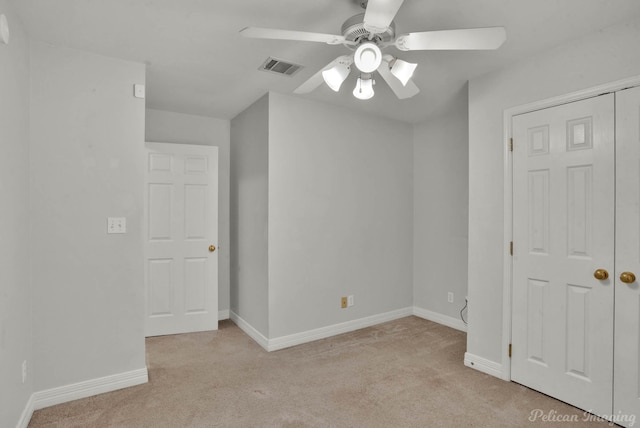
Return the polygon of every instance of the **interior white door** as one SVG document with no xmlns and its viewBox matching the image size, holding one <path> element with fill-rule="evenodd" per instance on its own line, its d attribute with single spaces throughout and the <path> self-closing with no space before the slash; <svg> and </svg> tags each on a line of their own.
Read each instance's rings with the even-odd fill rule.
<svg viewBox="0 0 640 428">
<path fill-rule="evenodd" d="M 512 311 L 512 380 L 599 415 L 610 415 L 612 408 L 613 371 L 614 237 L 614 158 L 615 152 L 614 129 L 614 94 L 610 94 L 513 117 L 513 237 L 514 241 Z M 606 269 L 612 276 L 599 281 L 593 276 L 597 269 Z"/>
<path fill-rule="evenodd" d="M 147 143 L 147 164 L 145 189 L 146 199 L 145 210 L 146 230 L 145 251 L 146 323 L 145 330 L 146 336 L 152 336 L 212 330 L 216 330 L 218 323 L 218 259 L 215 247 L 218 236 L 218 152 L 217 147 L 159 143 Z"/>
<path fill-rule="evenodd" d="M 625 281 L 634 279 L 622 274 L 626 272 L 640 277 L 640 88 L 633 88 L 616 93 L 616 265 L 614 278 L 615 286 L 615 342 L 614 365 L 614 422 L 624 426 L 630 426 L 632 416 L 640 416 L 640 372 L 639 368 L 640 356 L 640 287 L 637 279 L 629 282 L 622 282 L 621 275 Z"/>
</svg>

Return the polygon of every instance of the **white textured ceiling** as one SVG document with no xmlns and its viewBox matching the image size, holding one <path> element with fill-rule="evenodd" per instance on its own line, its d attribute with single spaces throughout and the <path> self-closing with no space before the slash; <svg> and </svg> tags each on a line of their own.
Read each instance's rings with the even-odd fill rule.
<svg viewBox="0 0 640 428">
<path fill-rule="evenodd" d="M 339 34 L 343 20 L 363 11 L 355 0 L 29 0 L 13 0 L 31 37 L 39 40 L 147 64 L 147 107 L 183 113 L 231 119 L 268 91 L 290 93 L 319 69 L 338 56 L 349 52 L 345 47 L 303 42 L 245 39 L 237 33 L 246 26 L 254 26 Z M 337 95 L 324 85 L 307 97 L 406 122 L 419 122 L 445 106 L 469 79 L 608 26 L 640 15 L 640 0 L 406 0 L 395 20 L 398 34 L 419 31 L 496 26 L 506 26 L 508 40 L 498 51 L 418 52 L 401 52 L 389 47 L 390 52 L 406 60 L 419 63 L 414 79 L 421 90 L 420 94 L 408 100 L 397 100 L 381 78 L 376 86 L 376 96 L 367 102 L 354 99 L 351 92 L 356 77 L 352 75 Z M 292 78 L 258 71 L 258 67 L 270 56 L 300 64 L 306 67 Z"/>
</svg>

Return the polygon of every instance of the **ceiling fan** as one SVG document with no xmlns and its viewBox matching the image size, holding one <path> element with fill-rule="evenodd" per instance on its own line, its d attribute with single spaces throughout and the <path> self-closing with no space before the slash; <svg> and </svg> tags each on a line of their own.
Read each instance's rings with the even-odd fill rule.
<svg viewBox="0 0 640 428">
<path fill-rule="evenodd" d="M 366 11 L 346 20 L 342 26 L 342 35 L 337 35 L 255 27 L 247 27 L 240 31 L 243 36 L 253 38 L 303 41 L 325 43 L 331 45 L 343 45 L 355 52 L 340 56 L 328 64 L 295 90 L 295 93 L 302 94 L 311 92 L 324 82 L 333 90 L 337 92 L 349 75 L 353 64 L 359 73 L 353 94 L 356 98 L 366 100 L 374 96 L 374 72 L 378 73 L 399 99 L 404 99 L 412 97 L 421 91 L 410 78 L 418 65 L 406 62 L 389 54 L 382 54 L 385 48 L 393 46 L 402 51 L 427 50 L 487 50 L 499 48 L 506 39 L 505 27 L 497 27 L 418 32 L 396 36 L 394 18 L 405 0 L 361 0 L 360 4 Z"/>
</svg>

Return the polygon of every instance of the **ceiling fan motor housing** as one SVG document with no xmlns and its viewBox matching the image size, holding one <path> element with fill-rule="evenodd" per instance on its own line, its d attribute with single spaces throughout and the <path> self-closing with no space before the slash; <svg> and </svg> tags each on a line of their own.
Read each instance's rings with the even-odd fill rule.
<svg viewBox="0 0 640 428">
<path fill-rule="evenodd" d="M 384 43 L 388 43 L 393 41 L 395 37 L 395 23 L 392 22 L 384 33 L 374 34 L 370 40 L 369 38 L 371 34 L 364 26 L 364 13 L 353 16 L 346 20 L 342 26 L 342 34 L 347 41 L 358 44 L 365 41 L 370 41 L 377 44 Z"/>
</svg>

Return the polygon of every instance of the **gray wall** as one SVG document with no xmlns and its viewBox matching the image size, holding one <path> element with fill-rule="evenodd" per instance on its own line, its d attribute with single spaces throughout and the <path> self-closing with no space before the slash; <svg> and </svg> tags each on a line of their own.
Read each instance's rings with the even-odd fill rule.
<svg viewBox="0 0 640 428">
<path fill-rule="evenodd" d="M 142 232 L 144 149 L 144 100 L 133 97 L 133 84 L 146 82 L 144 65 L 33 42 L 31 54 L 31 138 L 30 149 L 32 238 L 31 247 L 31 267 L 33 287 L 35 390 L 41 390 L 145 368 Z M 127 233 L 122 235 L 106 235 L 106 219 L 110 216 L 127 218 Z"/>
<path fill-rule="evenodd" d="M 468 89 L 465 84 L 447 110 L 414 127 L 413 165 L 414 177 L 414 224 L 413 237 L 414 306 L 460 320 L 460 310 L 464 307 L 467 290 L 468 210 L 468 161 L 469 157 L 468 134 Z M 447 302 L 447 292 L 454 292 L 454 304 Z"/>
<path fill-rule="evenodd" d="M 10 2 L 0 0 L 0 13 L 6 14 L 11 30 L 10 45 L 0 44 L 0 147 L 2 151 L 0 158 L 0 194 L 2 198 L 0 205 L 0 228 L 1 232 L 0 247 L 0 427 L 15 427 L 21 414 L 33 390 L 33 374 L 31 297 L 32 293 L 29 278 L 29 249 L 35 243 L 30 240 L 28 214 L 29 200 L 29 50 L 25 32 Z M 28 364 L 28 375 L 26 383 L 22 383 L 22 363 L 25 359 Z"/>
<path fill-rule="evenodd" d="M 504 147 L 503 124 L 503 111 L 511 107 L 564 94 L 640 74 L 640 55 L 636 55 L 640 41 L 640 19 L 630 23 L 614 26 L 564 45 L 506 69 L 472 80 L 469 85 L 469 256 L 468 267 L 470 306 L 467 351 L 471 354 L 499 364 L 506 350 L 501 348 L 503 301 L 503 246 L 506 239 L 503 232 Z"/>
<path fill-rule="evenodd" d="M 268 226 L 269 122 L 269 96 L 265 95 L 231 121 L 231 293 L 230 309 L 264 336 L 268 337 L 269 328 L 268 319 Z"/>
<path fill-rule="evenodd" d="M 215 146 L 219 148 L 218 182 L 219 196 L 218 194 L 219 219 L 218 230 L 219 242 L 215 243 L 219 254 L 218 293 L 219 311 L 229 311 L 230 305 L 230 217 L 230 121 L 226 120 L 151 109 L 146 109 L 146 141 L 172 143 Z"/>
<path fill-rule="evenodd" d="M 412 129 L 409 125 L 297 97 L 270 93 L 269 113 L 269 338 L 275 338 L 409 307 L 412 303 Z M 340 296 L 355 295 L 355 307 L 340 309 Z"/>
</svg>

